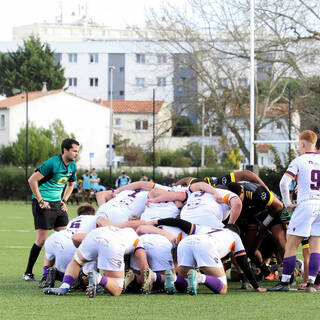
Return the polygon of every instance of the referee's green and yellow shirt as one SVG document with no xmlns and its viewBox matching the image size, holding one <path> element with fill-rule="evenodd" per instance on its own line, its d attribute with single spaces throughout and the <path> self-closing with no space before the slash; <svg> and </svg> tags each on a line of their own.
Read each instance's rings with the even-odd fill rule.
<svg viewBox="0 0 320 320">
<path fill-rule="evenodd" d="M 59 155 L 51 158 L 46 161 L 35 170 L 35 172 L 39 171 L 44 177 L 38 182 L 40 194 L 45 201 L 60 201 L 65 187 L 67 182 L 72 182 L 76 180 L 76 173 L 77 169 L 76 165 L 74 161 L 70 162 L 67 167 L 62 159 L 61 155 Z M 33 194 L 31 198 L 36 198 Z"/>
</svg>

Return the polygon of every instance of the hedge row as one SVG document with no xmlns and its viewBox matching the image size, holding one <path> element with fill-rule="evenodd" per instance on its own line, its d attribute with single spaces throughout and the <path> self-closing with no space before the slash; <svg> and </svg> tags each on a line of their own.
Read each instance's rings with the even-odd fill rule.
<svg viewBox="0 0 320 320">
<path fill-rule="evenodd" d="M 11 167 L 1 167 L 0 172 L 0 200 L 22 200 L 31 199 L 31 192 L 26 180 L 26 174 L 24 169 L 10 166 Z M 279 194 L 279 182 L 282 176 L 283 172 L 277 172 L 273 170 L 265 169 L 261 169 L 259 173 L 260 178 L 267 184 L 269 188 L 277 194 Z M 108 188 L 114 188 L 114 184 L 117 178 L 122 172 L 118 170 L 112 170 L 111 183 L 110 182 L 110 174 L 109 170 L 102 170 L 97 172 L 102 184 Z M 200 169 L 197 173 L 197 177 L 202 179 L 207 176 L 213 176 L 218 177 L 226 174 L 230 172 L 230 169 L 205 168 L 207 169 Z M 132 181 L 136 181 L 140 179 L 143 174 L 151 178 L 153 173 L 152 170 L 148 171 L 137 171 L 131 172 L 126 170 L 127 174 L 130 176 Z M 166 176 L 165 176 L 156 172 L 155 177 L 155 182 L 162 184 Z M 189 175 L 187 173 L 174 176 L 176 180 Z M 79 170 L 78 175 L 79 177 L 83 175 L 84 171 Z M 31 174 L 30 170 L 29 174 Z"/>
</svg>

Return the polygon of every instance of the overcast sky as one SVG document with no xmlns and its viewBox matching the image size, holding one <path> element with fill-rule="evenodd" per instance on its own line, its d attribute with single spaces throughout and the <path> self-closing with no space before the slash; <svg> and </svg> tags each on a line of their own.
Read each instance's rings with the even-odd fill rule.
<svg viewBox="0 0 320 320">
<path fill-rule="evenodd" d="M 0 41 L 8 41 L 12 40 L 12 27 L 30 24 L 37 22 L 55 22 L 55 18 L 60 15 L 62 6 L 63 16 L 66 22 L 70 18 L 73 11 L 76 15 L 79 11 L 79 4 L 84 10 L 87 3 L 88 16 L 98 22 L 111 27 L 124 27 L 127 25 L 136 25 L 143 26 L 145 19 L 145 15 L 149 7 L 158 8 L 163 2 L 163 0 L 0 0 Z M 171 0 L 170 3 L 182 4 L 185 0 Z"/>
</svg>

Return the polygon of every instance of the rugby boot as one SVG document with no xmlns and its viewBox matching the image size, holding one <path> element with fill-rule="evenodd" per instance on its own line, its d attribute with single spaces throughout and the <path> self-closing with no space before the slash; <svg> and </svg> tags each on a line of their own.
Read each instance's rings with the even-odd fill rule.
<svg viewBox="0 0 320 320">
<path fill-rule="evenodd" d="M 281 282 L 279 283 L 275 286 L 271 288 L 268 288 L 267 291 L 276 292 L 288 292 L 290 290 L 290 286 L 289 283 Z"/>
<path fill-rule="evenodd" d="M 174 294 L 176 293 L 176 289 L 174 283 L 174 275 L 172 271 L 173 270 L 166 270 L 165 272 L 165 276 L 164 289 L 167 294 Z"/>
<path fill-rule="evenodd" d="M 187 274 L 188 278 L 188 284 L 187 291 L 189 295 L 197 296 L 198 282 L 197 271 L 194 269 L 190 269 Z"/>
<path fill-rule="evenodd" d="M 93 271 L 88 272 L 88 278 L 89 284 L 88 284 L 86 292 L 89 298 L 94 298 L 96 294 L 97 290 L 97 285 L 99 284 L 98 277 L 98 272 L 95 271 L 95 270 L 91 270 Z"/>
<path fill-rule="evenodd" d="M 135 275 L 132 269 L 129 269 L 126 273 L 124 281 L 123 292 L 123 293 L 126 292 L 127 289 L 130 284 L 134 281 Z"/>
<path fill-rule="evenodd" d="M 305 292 L 312 293 L 317 292 L 317 289 L 315 288 L 313 283 L 307 283 L 307 285 L 305 291 Z"/>
<path fill-rule="evenodd" d="M 149 268 L 143 271 L 144 279 L 141 290 L 142 294 L 150 294 L 152 290 L 153 275 L 153 271 Z"/>
<path fill-rule="evenodd" d="M 69 291 L 69 289 L 67 288 L 63 288 L 59 287 L 53 288 L 48 287 L 43 289 L 43 293 L 47 294 L 62 295 L 66 295 Z"/>
<path fill-rule="evenodd" d="M 35 277 L 34 278 L 34 274 L 30 273 L 25 273 L 22 278 L 24 281 L 37 281 Z"/>
</svg>

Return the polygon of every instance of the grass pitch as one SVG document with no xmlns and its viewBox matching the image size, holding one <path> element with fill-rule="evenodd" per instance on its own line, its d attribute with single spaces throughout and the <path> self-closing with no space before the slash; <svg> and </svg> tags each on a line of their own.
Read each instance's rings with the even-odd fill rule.
<svg viewBox="0 0 320 320">
<path fill-rule="evenodd" d="M 20 204 L 0 203 L 0 319 L 132 319 L 162 319 L 188 319 L 202 320 L 207 319 L 257 319 L 261 320 L 268 319 L 312 320 L 319 319 L 319 307 L 320 293 L 309 294 L 295 291 L 284 293 L 257 293 L 253 291 L 241 291 L 239 283 L 229 283 L 229 291 L 227 295 L 214 295 L 205 287 L 201 288 L 197 297 L 179 294 L 172 296 L 157 294 L 147 296 L 130 294 L 117 297 L 106 295 L 98 295 L 93 299 L 88 299 L 84 292 L 74 292 L 66 296 L 50 296 L 44 295 L 36 282 L 25 282 L 21 280 L 26 264 L 30 248 L 35 238 L 31 209 L 31 205 Z M 34 272 L 37 278 L 41 278 L 42 271 L 43 251 L 35 266 Z M 69 206 L 69 216 L 73 218 L 76 214 L 76 206 Z M 267 281 L 261 285 L 267 287 L 273 286 L 274 282 Z"/>
</svg>

